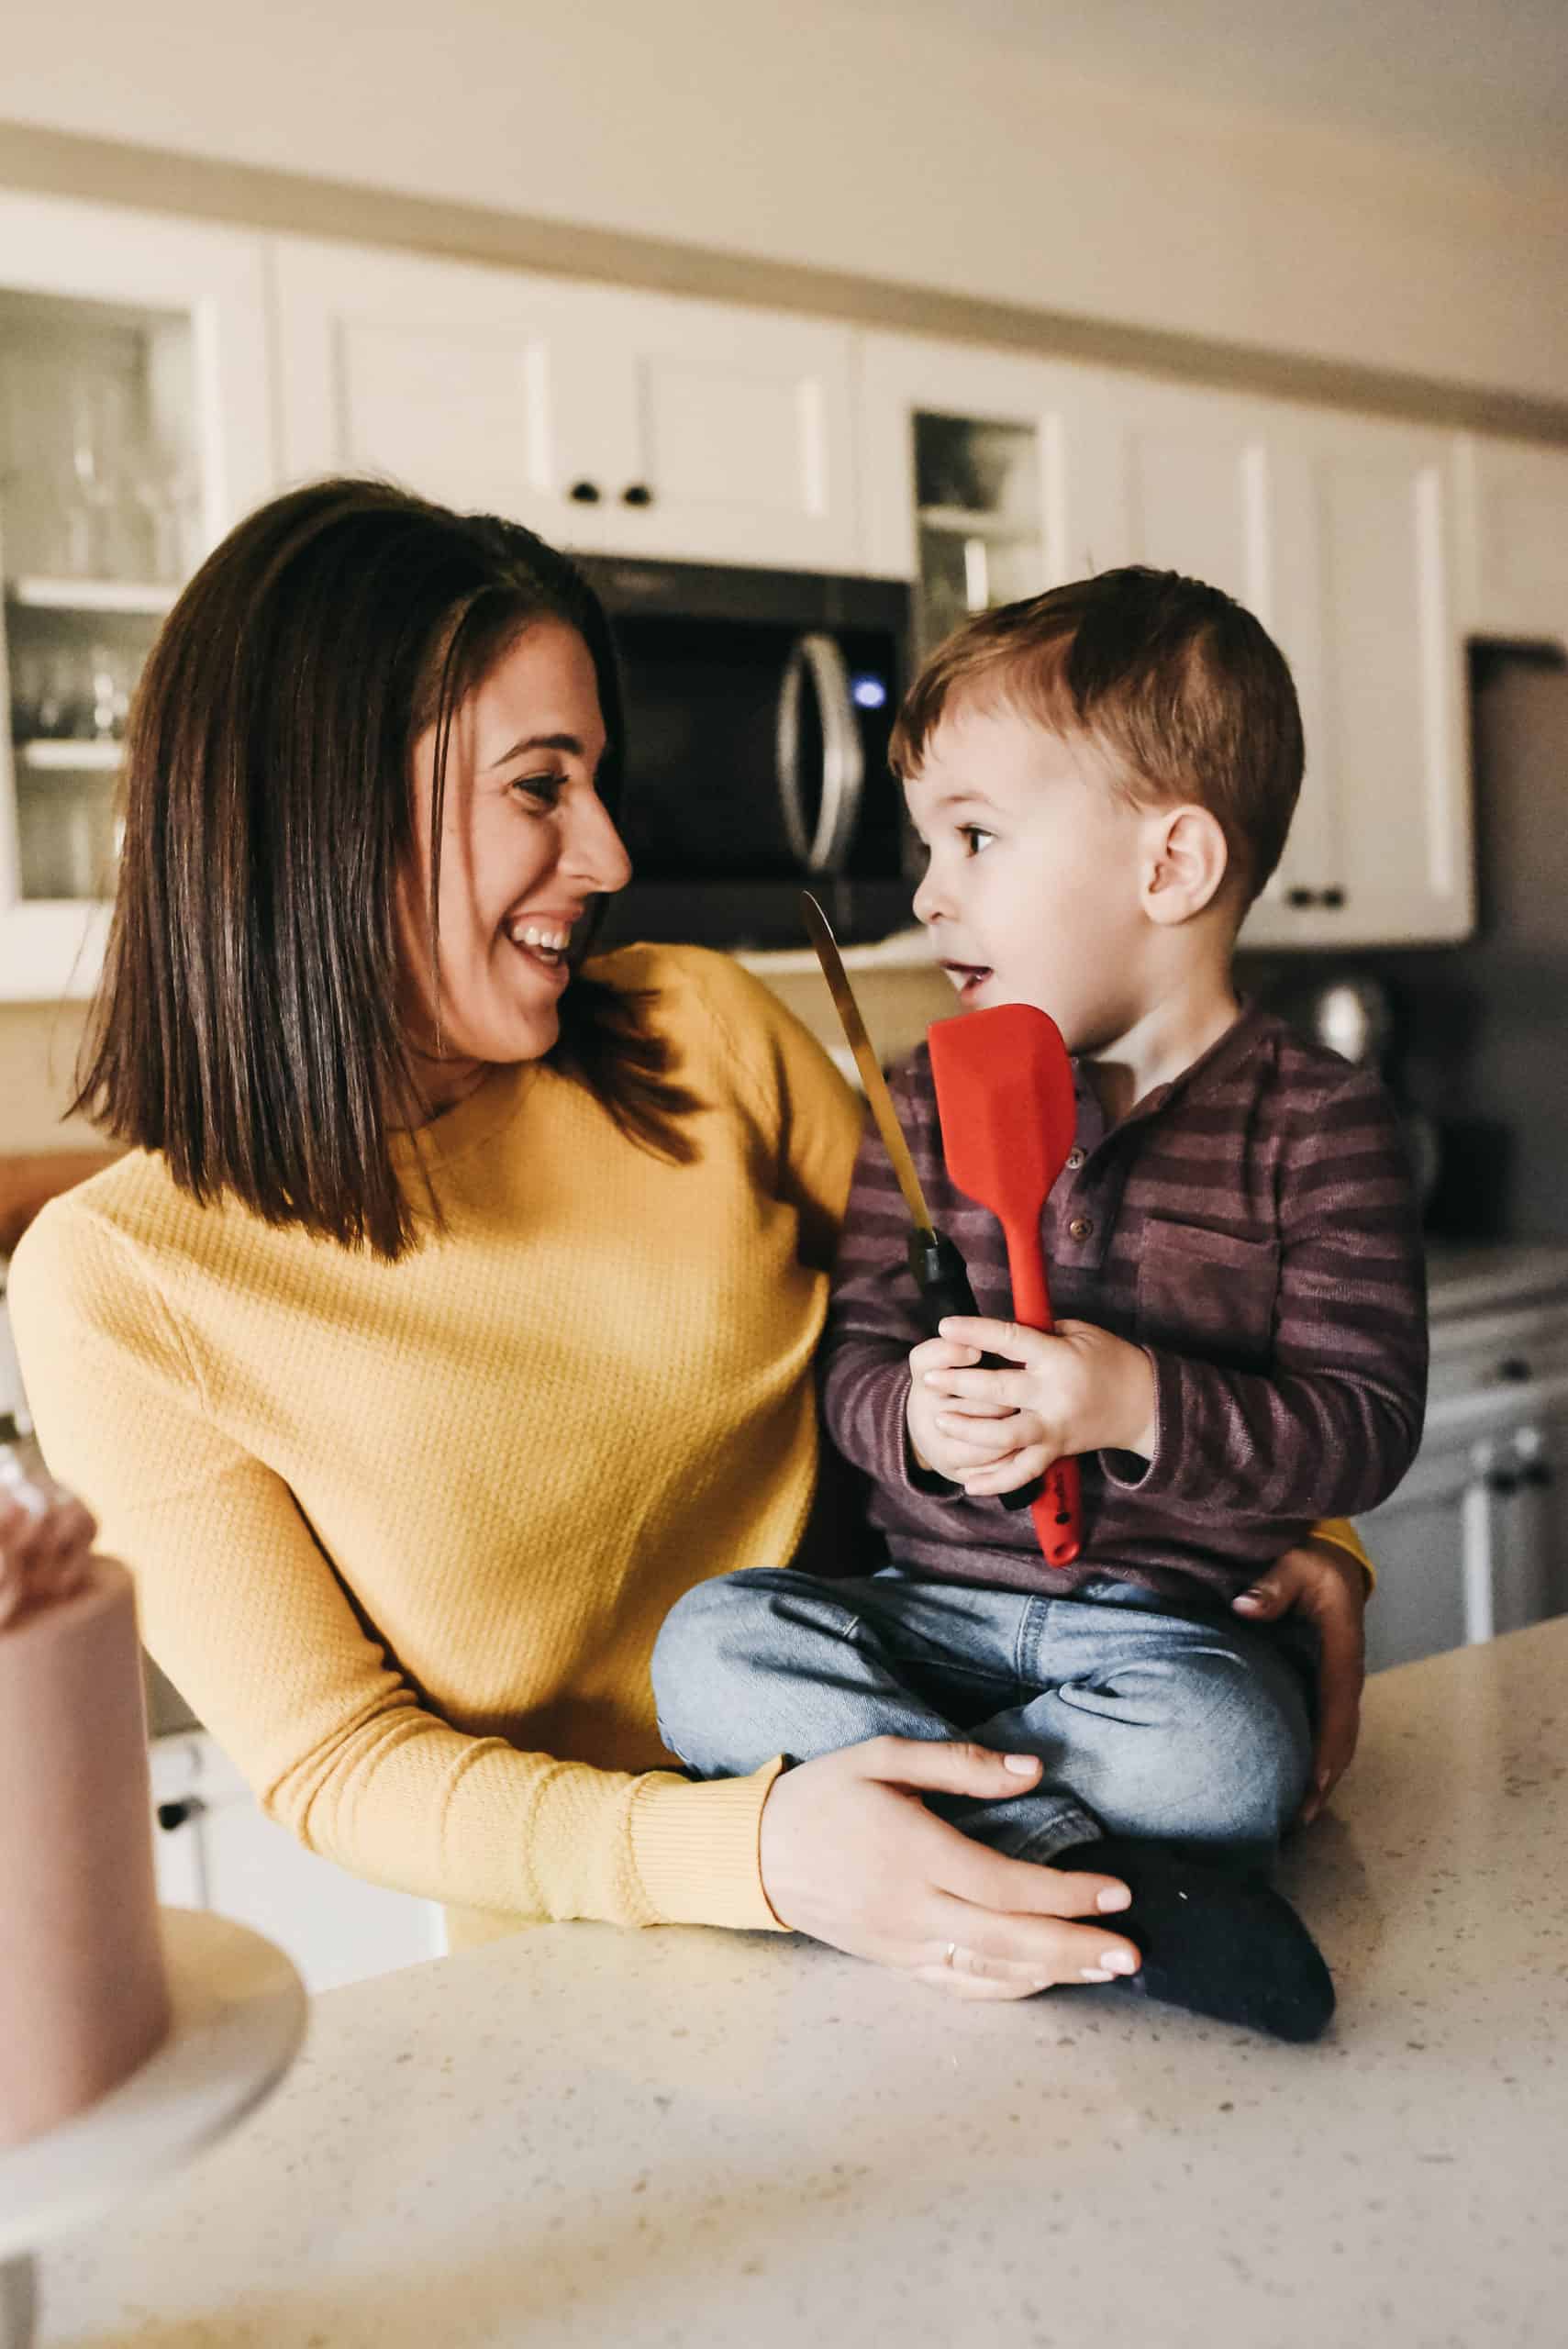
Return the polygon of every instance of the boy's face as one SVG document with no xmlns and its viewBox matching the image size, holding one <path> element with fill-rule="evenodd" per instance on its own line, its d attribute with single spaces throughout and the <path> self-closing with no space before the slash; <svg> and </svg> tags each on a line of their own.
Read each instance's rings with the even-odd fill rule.
<svg viewBox="0 0 1568 2349">
<path fill-rule="evenodd" d="M 1016 1002 L 1033 1004 L 1055 1019 L 1071 1052 L 1094 1053 L 1126 1035 L 1148 1008 L 1147 952 L 1152 932 L 1140 902 L 1151 830 L 1151 812 L 1131 806 L 1116 788 L 1099 753 L 1086 737 L 1060 738 L 1006 704 L 984 704 L 959 696 L 950 704 L 927 742 L 923 764 L 905 785 L 912 820 L 929 854 L 927 872 L 913 906 L 966 1009 Z"/>
</svg>

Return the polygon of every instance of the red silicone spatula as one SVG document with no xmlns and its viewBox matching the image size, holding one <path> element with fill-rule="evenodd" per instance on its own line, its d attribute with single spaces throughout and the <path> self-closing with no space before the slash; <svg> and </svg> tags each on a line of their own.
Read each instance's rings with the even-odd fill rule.
<svg viewBox="0 0 1568 2349">
<path fill-rule="evenodd" d="M 1053 1326 L 1040 1231 L 1041 1211 L 1075 1139 L 1076 1111 L 1072 1067 L 1060 1032 L 1050 1017 L 1030 1005 L 1003 1005 L 936 1023 L 928 1031 L 946 1167 L 957 1187 L 996 1217 L 1006 1235 L 1016 1322 L 1049 1332 Z M 1058 1460 L 1049 1469 L 1030 1512 L 1045 1560 L 1052 1566 L 1066 1566 L 1077 1556 L 1082 1537 L 1078 1463 L 1071 1457 Z"/>
</svg>

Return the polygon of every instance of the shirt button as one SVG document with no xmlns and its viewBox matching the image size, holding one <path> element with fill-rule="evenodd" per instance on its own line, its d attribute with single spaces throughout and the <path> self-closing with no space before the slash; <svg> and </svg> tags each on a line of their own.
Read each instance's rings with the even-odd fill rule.
<svg viewBox="0 0 1568 2349">
<path fill-rule="evenodd" d="M 1078 1217 L 1072 1219 L 1068 1227 L 1071 1236 L 1076 1241 L 1084 1241 L 1092 1236 L 1095 1229 L 1092 1219 L 1083 1217 Z"/>
<path fill-rule="evenodd" d="M 1084 1165 L 1086 1154 L 1083 1148 L 1076 1145 L 1070 1150 L 1065 1161 L 1065 1167 L 1071 1171 L 1076 1171 Z"/>
</svg>

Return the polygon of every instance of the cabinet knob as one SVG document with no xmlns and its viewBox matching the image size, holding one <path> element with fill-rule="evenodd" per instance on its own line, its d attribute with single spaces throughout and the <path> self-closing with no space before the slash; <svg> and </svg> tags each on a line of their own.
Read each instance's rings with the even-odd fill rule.
<svg viewBox="0 0 1568 2349">
<path fill-rule="evenodd" d="M 1532 1377 L 1531 1365 L 1527 1359 L 1519 1357 L 1507 1357 L 1498 1363 L 1496 1375 L 1500 1382 L 1514 1384 L 1527 1384 Z"/>
<path fill-rule="evenodd" d="M 1503 1471 L 1493 1471 L 1486 1478 L 1486 1489 L 1496 1497 L 1506 1497 L 1514 1494 L 1518 1488 L 1518 1479 L 1512 1474 Z"/>
<path fill-rule="evenodd" d="M 1554 1474 L 1552 1468 L 1546 1463 L 1536 1461 L 1527 1465 L 1521 1472 L 1521 1480 L 1524 1485 L 1534 1489 L 1550 1488 L 1554 1483 Z"/>
<path fill-rule="evenodd" d="M 623 489 L 622 503 L 628 507 L 640 508 L 650 507 L 653 501 L 653 492 L 648 485 L 641 484 L 633 484 Z"/>
<path fill-rule="evenodd" d="M 580 480 L 571 485 L 568 494 L 570 499 L 573 502 L 589 505 L 600 502 L 601 493 L 596 484 L 587 480 Z"/>
<path fill-rule="evenodd" d="M 1326 909 L 1340 909 L 1346 902 L 1346 891 L 1340 886 L 1336 885 L 1327 888 L 1321 892 L 1319 902 Z"/>
<path fill-rule="evenodd" d="M 161 1802 L 156 1807 L 155 1817 L 159 1828 L 165 1832 L 176 1831 L 192 1819 L 201 1814 L 206 1807 L 199 1798 L 192 1797 L 183 1799 Z"/>
<path fill-rule="evenodd" d="M 1286 904 L 1295 908 L 1307 908 L 1318 902 L 1316 891 L 1296 885 L 1286 892 Z"/>
</svg>

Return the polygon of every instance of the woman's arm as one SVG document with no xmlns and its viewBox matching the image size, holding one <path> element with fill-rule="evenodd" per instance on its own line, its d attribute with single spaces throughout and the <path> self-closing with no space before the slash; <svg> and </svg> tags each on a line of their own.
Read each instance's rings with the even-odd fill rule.
<svg viewBox="0 0 1568 2349">
<path fill-rule="evenodd" d="M 756 1846 L 771 1772 L 719 1787 L 695 1787 L 674 1774 L 607 1771 L 458 1731 L 428 1705 L 357 1609 L 285 1484 L 209 1420 L 170 1320 L 135 1262 L 81 1232 L 77 1212 L 52 1208 L 30 1230 L 13 1265 L 9 1300 L 30 1402 L 50 1469 L 99 1516 L 106 1548 L 134 1573 L 145 1643 L 254 1789 L 264 1809 L 313 1850 L 374 1881 L 467 1908 L 537 1917 L 595 1917 L 632 1925 L 678 1919 L 759 1928 L 774 1922 L 761 1888 Z"/>
</svg>

